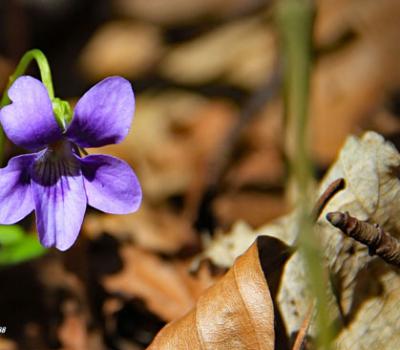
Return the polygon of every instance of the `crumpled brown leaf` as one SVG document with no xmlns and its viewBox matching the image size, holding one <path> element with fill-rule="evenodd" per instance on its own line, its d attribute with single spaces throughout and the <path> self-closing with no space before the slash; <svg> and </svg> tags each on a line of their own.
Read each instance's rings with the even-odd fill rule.
<svg viewBox="0 0 400 350">
<path fill-rule="evenodd" d="M 182 318 L 167 325 L 157 336 L 148 349 L 153 350 L 207 349 L 230 350 L 274 349 L 275 336 L 274 327 L 274 313 L 272 300 L 261 261 L 260 244 L 266 237 L 260 237 L 243 255 L 238 258 L 232 267 L 222 279 L 202 294 L 198 300 L 196 307 Z"/>
<path fill-rule="evenodd" d="M 331 315 L 341 326 L 337 340 L 338 349 L 368 348 L 379 349 L 397 349 L 400 345 L 400 292 L 400 275 L 393 269 L 377 258 L 370 257 L 365 246 L 345 236 L 326 221 L 325 216 L 328 211 L 348 211 L 357 218 L 377 223 L 390 233 L 398 237 L 400 232 L 400 181 L 396 175 L 400 165 L 400 154 L 392 144 L 374 132 L 367 132 L 360 138 L 352 136 L 348 138 L 336 161 L 320 185 L 320 194 L 336 179 L 342 177 L 346 179 L 346 189 L 340 192 L 330 201 L 317 222 L 316 229 L 331 277 L 332 290 L 327 291 L 330 298 Z M 300 327 L 311 298 L 307 275 L 303 260 L 299 253 L 294 253 L 285 266 L 280 284 L 277 299 L 280 311 L 289 334 L 295 333 Z M 289 245 L 295 241 L 298 231 L 294 218 L 295 212 L 253 232 L 248 228 L 243 244 L 251 239 L 251 235 L 267 235 L 279 238 Z M 236 254 L 240 254 L 247 247 L 226 243 L 233 239 L 230 234 L 224 238 L 219 236 L 218 241 L 209 243 L 209 249 L 203 254 L 219 266 L 229 266 Z M 217 246 L 225 246 L 230 253 L 222 255 L 214 253 L 220 251 Z M 316 331 L 311 327 L 311 332 Z"/>
<path fill-rule="evenodd" d="M 332 290 L 327 291 L 330 298 L 331 316 L 342 324 L 342 332 L 338 339 L 345 338 L 346 341 L 338 340 L 339 348 L 347 349 L 354 348 L 355 344 L 360 348 L 372 346 L 382 349 L 393 349 L 389 342 L 390 338 L 398 343 L 400 338 L 392 335 L 400 332 L 400 318 L 396 323 L 394 314 L 382 313 L 383 306 L 396 308 L 400 302 L 400 296 L 394 299 L 390 286 L 384 282 L 390 279 L 393 287 L 400 278 L 393 270 L 387 268 L 384 262 L 377 260 L 380 272 L 373 273 L 371 267 L 376 259 L 369 256 L 366 247 L 343 235 L 326 221 L 325 216 L 328 211 L 348 211 L 359 219 L 366 220 L 379 224 L 396 236 L 399 232 L 400 196 L 400 182 L 395 173 L 395 169 L 400 165 L 400 155 L 392 144 L 384 140 L 382 136 L 372 132 L 367 132 L 360 138 L 350 136 L 341 151 L 337 160 L 321 183 L 319 194 L 334 180 L 342 176 L 346 181 L 346 189 L 340 192 L 328 203 L 317 224 L 316 229 L 329 271 L 332 284 Z M 285 268 L 278 296 L 278 302 L 289 333 L 294 332 L 300 327 L 302 314 L 307 307 L 304 301 L 311 298 L 305 266 L 299 253 L 292 255 Z M 381 329 L 380 338 L 386 340 L 381 343 L 377 338 L 362 336 L 370 327 Z M 283 223 L 285 232 L 294 239 L 295 228 L 289 228 L 293 221 L 288 216 Z M 375 300 L 375 307 L 370 307 L 371 300 Z M 363 320 L 358 318 L 360 311 L 364 316 Z M 267 228 L 262 233 L 267 234 Z"/>
<path fill-rule="evenodd" d="M 364 246 L 342 235 L 334 229 L 321 217 L 319 228 L 321 239 L 323 239 L 329 266 L 334 276 L 335 287 L 339 292 L 338 301 L 349 327 L 343 328 L 338 340 L 341 349 L 351 349 L 357 341 L 359 348 L 395 349 L 400 347 L 400 314 L 394 310 L 398 310 L 400 303 L 400 294 L 395 292 L 400 286 L 400 275 L 377 258 L 371 258 Z M 377 223 L 393 235 L 399 237 L 400 231 L 400 182 L 397 176 L 397 170 L 400 165 L 400 154 L 392 144 L 384 140 L 382 136 L 371 132 L 365 134 L 361 139 L 350 137 L 341 152 L 337 163 L 326 176 L 322 186 L 326 186 L 333 178 L 343 176 L 347 179 L 348 188 L 333 199 L 326 208 L 325 213 L 332 210 L 348 211 L 357 218 Z M 359 335 L 364 333 L 370 333 L 368 337 Z"/>
</svg>

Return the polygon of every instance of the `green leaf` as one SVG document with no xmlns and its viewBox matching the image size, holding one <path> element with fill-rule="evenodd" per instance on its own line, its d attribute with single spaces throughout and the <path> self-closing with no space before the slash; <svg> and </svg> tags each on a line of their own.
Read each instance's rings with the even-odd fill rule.
<svg viewBox="0 0 400 350">
<path fill-rule="evenodd" d="M 16 225 L 10 226 L 0 226 L 0 265 L 10 265 L 33 259 L 42 255 L 47 251 L 39 242 L 36 235 L 30 234 L 26 234 L 20 226 Z"/>
<path fill-rule="evenodd" d="M 13 226 L 0 226 L 0 244 L 1 246 L 5 246 L 18 242 L 24 235 L 24 231 L 20 226 L 16 225 L 11 225 Z"/>
</svg>

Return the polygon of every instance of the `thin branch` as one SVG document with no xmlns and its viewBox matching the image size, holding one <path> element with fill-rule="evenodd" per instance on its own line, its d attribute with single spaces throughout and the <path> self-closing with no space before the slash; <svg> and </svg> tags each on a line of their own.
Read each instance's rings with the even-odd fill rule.
<svg viewBox="0 0 400 350">
<path fill-rule="evenodd" d="M 348 212 L 344 213 L 340 212 L 332 212 L 327 214 L 327 220 L 333 225 L 341 230 L 345 234 L 368 247 L 370 255 L 376 255 L 388 263 L 400 267 L 400 241 L 385 231 L 377 224 L 372 224 L 350 216 Z"/>
<path fill-rule="evenodd" d="M 317 220 L 328 203 L 333 197 L 334 195 L 345 188 L 345 181 L 343 178 L 339 178 L 330 184 L 328 187 L 320 197 L 314 207 L 313 212 L 313 216 L 315 220 Z"/>
<path fill-rule="evenodd" d="M 300 350 L 303 348 L 304 342 L 306 338 L 309 327 L 310 326 L 314 310 L 314 306 L 315 305 L 311 304 L 301 325 L 295 340 L 292 350 Z"/>
</svg>

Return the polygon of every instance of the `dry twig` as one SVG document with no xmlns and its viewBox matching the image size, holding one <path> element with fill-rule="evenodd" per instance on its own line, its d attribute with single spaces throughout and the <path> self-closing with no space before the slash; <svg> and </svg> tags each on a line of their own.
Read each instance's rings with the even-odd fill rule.
<svg viewBox="0 0 400 350">
<path fill-rule="evenodd" d="M 345 187 L 345 181 L 343 178 L 339 178 L 331 183 L 321 196 L 319 198 L 315 205 L 313 210 L 313 214 L 314 220 L 317 220 L 328 203 L 333 197 L 336 193 L 344 189 Z"/>
<path fill-rule="evenodd" d="M 312 318 L 314 310 L 314 305 L 310 305 L 310 306 L 302 323 L 293 346 L 292 350 L 300 350 L 303 348 L 304 342 L 305 342 L 308 330 L 311 323 Z"/>
<path fill-rule="evenodd" d="M 327 220 L 333 225 L 341 230 L 345 234 L 368 247 L 370 255 L 376 255 L 383 259 L 387 263 L 400 267 L 400 241 L 385 231 L 377 224 L 372 224 L 350 216 L 348 212 L 344 213 L 340 212 L 332 212 L 327 214 Z"/>
</svg>

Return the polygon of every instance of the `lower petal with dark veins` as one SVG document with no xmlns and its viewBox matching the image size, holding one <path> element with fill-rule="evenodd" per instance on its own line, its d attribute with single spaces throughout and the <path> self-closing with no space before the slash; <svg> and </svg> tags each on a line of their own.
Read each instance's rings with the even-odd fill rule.
<svg viewBox="0 0 400 350">
<path fill-rule="evenodd" d="M 79 163 L 76 158 L 71 155 L 59 157 L 55 154 L 45 154 L 37 160 L 33 168 L 31 184 L 36 213 L 36 222 L 40 240 L 43 245 L 47 247 L 55 246 L 58 249 L 63 251 L 71 247 L 77 238 L 82 224 L 87 203 L 83 180 Z"/>
</svg>

